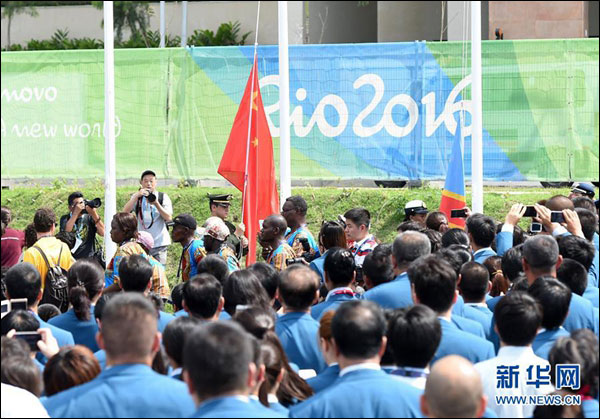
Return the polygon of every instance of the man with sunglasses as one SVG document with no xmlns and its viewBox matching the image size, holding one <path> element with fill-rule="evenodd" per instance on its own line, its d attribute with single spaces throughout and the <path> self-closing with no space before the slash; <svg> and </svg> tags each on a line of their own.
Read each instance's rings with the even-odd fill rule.
<svg viewBox="0 0 600 419">
<path fill-rule="evenodd" d="M 248 252 L 248 240 L 243 236 L 244 232 L 236 227 L 233 223 L 227 221 L 231 204 L 232 194 L 208 194 L 211 217 L 218 217 L 222 219 L 230 231 L 229 237 L 228 235 L 226 242 L 230 247 L 234 249 L 236 258 L 240 259 Z"/>
</svg>

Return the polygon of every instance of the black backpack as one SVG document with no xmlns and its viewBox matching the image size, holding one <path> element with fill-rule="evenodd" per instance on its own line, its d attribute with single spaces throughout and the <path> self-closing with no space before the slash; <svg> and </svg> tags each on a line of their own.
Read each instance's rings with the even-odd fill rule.
<svg viewBox="0 0 600 419">
<path fill-rule="evenodd" d="M 44 252 L 37 246 L 33 246 L 42 256 L 46 264 L 48 270 L 44 282 L 44 289 L 41 304 L 51 304 L 59 308 L 62 313 L 65 313 L 68 309 L 69 304 L 67 282 L 67 271 L 60 266 L 60 261 L 63 248 L 61 247 L 58 258 L 58 265 L 50 266 L 48 259 Z"/>
</svg>

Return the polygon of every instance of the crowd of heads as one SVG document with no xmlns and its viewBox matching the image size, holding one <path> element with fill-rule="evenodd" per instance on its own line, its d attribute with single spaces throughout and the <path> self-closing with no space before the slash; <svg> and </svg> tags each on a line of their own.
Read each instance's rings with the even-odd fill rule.
<svg viewBox="0 0 600 419">
<path fill-rule="evenodd" d="M 502 346 L 528 347 L 542 330 L 555 330 L 564 326 L 574 299 L 585 295 L 598 250 L 593 245 L 599 222 L 593 200 L 584 196 L 555 196 L 543 202 L 544 208 L 574 217 L 579 223 L 555 224 L 567 234 L 535 233 L 512 226 L 509 246 L 501 249 L 500 238 L 507 226 L 483 214 L 470 214 L 465 221 L 466 229 L 452 228 L 444 212 L 429 212 L 424 201 L 411 201 L 404 207 L 405 217 L 391 243 L 380 243 L 358 263 L 350 244 L 364 240 L 371 227 L 371 215 L 366 208 L 356 208 L 321 224 L 317 241 L 323 257 L 322 278 L 305 263 L 295 263 L 280 271 L 264 261 L 231 273 L 226 260 L 211 251 L 198 263 L 197 274 L 172 288 L 169 301 L 174 312 L 182 313 L 159 332 L 164 302 L 151 296 L 154 269 L 148 258 L 138 254 L 124 256 L 118 265 L 120 293 L 105 293 L 105 272 L 95 260 L 82 259 L 73 264 L 66 275 L 69 305 L 78 321 L 98 323 L 97 343 L 106 355 L 107 365 L 144 364 L 161 373 L 177 369 L 197 405 L 213 398 L 231 394 L 255 396 L 263 406 L 269 407 L 274 397 L 288 408 L 314 396 L 314 391 L 293 364 L 276 330 L 281 314 L 298 313 L 309 314 L 316 304 L 327 302 L 331 291 L 347 290 L 354 297 L 319 317 L 318 346 L 327 364 L 339 363 L 340 368 L 366 362 L 428 371 L 420 406 L 423 415 L 478 418 L 487 407 L 481 377 L 470 361 L 456 355 L 435 359 L 443 334 L 440 318 L 449 318 L 458 300 L 467 305 L 486 306 L 488 298 L 498 298 L 493 311 L 493 330 Z M 58 308 L 42 303 L 44 280 L 32 264 L 20 262 L 5 272 L 3 284 L 6 299 L 25 299 L 28 310 L 13 310 L 2 319 L 2 382 L 23 388 L 38 396 L 52 396 L 95 379 L 103 369 L 93 351 L 82 345 L 66 346 L 48 353 L 42 375 L 36 361 L 51 340 L 40 343 L 40 349 L 28 347 L 23 340 L 13 338 L 15 332 L 38 332 L 43 324 L 60 315 Z M 592 331 L 581 329 L 557 340 L 547 355 L 551 366 L 573 362 L 582 365 L 582 383 L 588 396 L 598 394 L 598 340 Z M 263 245 L 275 245 L 286 235 L 286 229 L 305 225 L 309 207 L 300 195 L 286 199 L 282 212 L 265 218 L 258 239 Z M 400 280 L 408 277 L 412 306 L 386 309 L 367 297 L 368 292 Z M 153 237 L 144 238 L 134 214 L 122 211 L 113 217 L 110 235 L 115 244 L 138 240 L 150 252 Z M 210 200 L 212 218 L 203 226 L 215 233 L 206 248 L 220 247 L 228 237 L 218 235 L 229 228 L 221 221 L 228 216 L 229 206 Z M 173 241 L 185 245 L 197 229 L 196 219 L 183 213 L 173 219 Z M 36 236 L 55 233 L 56 217 L 50 209 L 37 210 L 30 230 Z M 11 221 L 10 210 L 2 208 L 3 232 Z M 486 250 L 499 252 L 477 262 L 477 255 Z M 66 235 L 59 238 L 73 248 L 73 237 Z M 82 195 L 71 194 L 69 206 Z"/>
</svg>

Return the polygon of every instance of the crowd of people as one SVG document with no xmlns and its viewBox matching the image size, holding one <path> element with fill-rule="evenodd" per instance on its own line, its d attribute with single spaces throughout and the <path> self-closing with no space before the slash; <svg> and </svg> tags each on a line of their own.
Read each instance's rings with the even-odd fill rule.
<svg viewBox="0 0 600 419">
<path fill-rule="evenodd" d="M 428 211 L 425 201 L 408 201 L 404 218 L 392 243 L 382 243 L 370 232 L 371 216 L 367 209 L 353 207 L 333 220 L 324 220 L 315 238 L 306 224 L 307 203 L 300 195 L 286 199 L 280 212 L 264 219 L 258 238 L 264 260 L 243 269 L 241 263 L 249 245 L 242 227 L 228 222 L 231 195 L 209 195 L 211 217 L 201 224 L 188 212 L 174 216 L 170 198 L 156 189 L 156 174 L 149 170 L 142 174 L 139 189 L 107 227 L 118 249 L 107 263 L 95 237 L 106 229 L 97 213 L 98 202 L 86 200 L 79 191 L 68 196 L 68 213 L 57 222 L 53 210 L 41 207 L 24 233 L 10 228 L 11 211 L 2 207 L 2 417 L 528 417 L 598 417 L 599 376 L 598 205 L 592 184 L 576 184 L 569 196 L 557 195 L 531 205 L 514 204 L 502 222 L 466 209 L 466 229 L 451 228 L 445 213 Z M 177 277 L 171 290 L 166 272 L 167 247 L 181 246 Z M 561 369 L 577 365 L 577 383 L 567 380 Z M 525 231 L 518 226 L 528 216 L 535 227 Z"/>
</svg>

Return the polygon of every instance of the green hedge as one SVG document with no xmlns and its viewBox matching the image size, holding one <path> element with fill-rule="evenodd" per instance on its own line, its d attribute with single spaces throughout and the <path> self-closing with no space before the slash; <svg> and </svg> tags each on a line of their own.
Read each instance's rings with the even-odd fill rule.
<svg viewBox="0 0 600 419">
<path fill-rule="evenodd" d="M 310 229 L 316 236 L 322 220 L 331 220 L 353 207 L 366 207 L 372 214 L 372 231 L 383 243 L 392 241 L 396 233 L 396 227 L 403 219 L 403 208 L 405 203 L 413 199 L 422 199 L 432 211 L 440 206 L 441 191 L 433 188 L 407 189 L 361 188 L 318 188 L 307 187 L 293 189 L 293 194 L 303 195 L 309 206 L 307 217 Z M 1 200 L 2 206 L 7 206 L 13 211 L 13 228 L 24 229 L 30 223 L 36 210 L 44 206 L 52 208 L 59 217 L 67 212 L 67 196 L 76 189 L 82 191 L 86 198 L 104 197 L 104 190 L 101 182 L 84 186 L 67 187 L 59 180 L 51 187 L 34 187 L 3 190 Z M 194 215 L 201 225 L 209 215 L 207 193 L 230 193 L 234 195 L 229 218 L 235 223 L 241 220 L 241 193 L 233 188 L 181 187 L 170 186 L 159 189 L 168 194 L 173 203 L 175 215 L 186 212 Z M 531 204 L 556 194 L 569 194 L 567 189 L 520 188 L 513 190 L 506 188 L 485 188 L 485 213 L 498 220 L 503 220 L 511 205 L 516 202 Z M 168 258 L 167 273 L 170 283 L 174 285 L 181 248 L 178 244 L 170 246 Z M 129 198 L 137 189 L 134 185 L 117 188 L 117 208 L 121 210 Z M 98 210 L 103 217 L 104 205 Z M 526 219 L 521 226 L 527 228 Z M 470 202 L 470 192 L 468 192 L 468 202 Z"/>
</svg>

